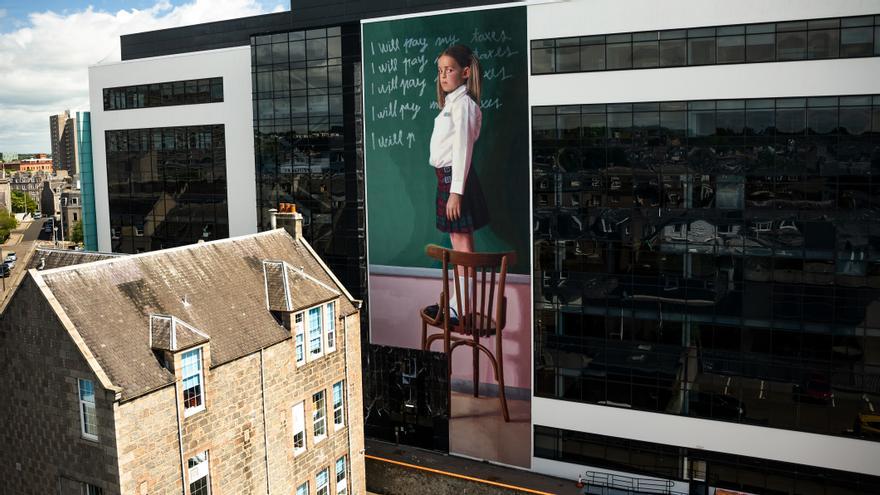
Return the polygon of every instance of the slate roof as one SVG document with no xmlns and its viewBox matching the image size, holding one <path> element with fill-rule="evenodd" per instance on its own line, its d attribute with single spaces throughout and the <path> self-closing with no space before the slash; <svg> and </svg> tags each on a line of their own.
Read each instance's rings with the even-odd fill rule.
<svg viewBox="0 0 880 495">
<path fill-rule="evenodd" d="M 209 337 L 204 333 L 173 316 L 161 315 L 150 315 L 150 348 L 158 350 L 165 350 L 173 352 L 193 347 L 209 341 Z"/>
<path fill-rule="evenodd" d="M 314 305 L 314 301 L 324 301 L 332 299 L 340 295 L 339 291 L 311 276 L 303 270 L 290 266 L 286 261 L 279 261 L 265 260 L 263 264 L 267 290 L 268 308 L 273 311 L 295 312 Z"/>
<path fill-rule="evenodd" d="M 45 270 L 74 265 L 118 257 L 127 255 L 124 254 L 106 253 L 91 251 L 82 251 L 46 248 L 37 248 L 31 257 L 26 268 L 29 269 L 34 268 L 40 270 Z"/>
<path fill-rule="evenodd" d="M 283 228 L 268 232 L 153 252 L 111 258 L 98 262 L 42 271 L 30 270 L 30 275 L 45 284 L 114 386 L 121 387 L 123 401 L 172 383 L 173 375 L 162 367 L 151 348 L 151 316 L 174 316 L 179 322 L 208 336 L 212 367 L 231 361 L 289 338 L 291 334 L 274 319 L 267 306 L 266 279 L 264 275 L 263 260 L 283 261 L 295 272 L 302 270 L 301 276 L 289 276 L 290 291 L 299 305 L 312 306 L 340 296 L 339 317 L 358 312 L 346 291 L 334 279 L 304 241 L 293 239 Z"/>
</svg>

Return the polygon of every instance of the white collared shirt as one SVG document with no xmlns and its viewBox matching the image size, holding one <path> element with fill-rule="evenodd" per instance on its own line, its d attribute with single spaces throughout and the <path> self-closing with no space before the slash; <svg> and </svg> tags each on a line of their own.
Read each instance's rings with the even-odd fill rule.
<svg viewBox="0 0 880 495">
<path fill-rule="evenodd" d="M 435 119 L 430 145 L 430 156 L 429 163 L 436 168 L 451 166 L 452 172 L 451 193 L 463 194 L 465 181 L 470 168 L 474 143 L 479 138 L 482 117 L 480 107 L 473 99 L 468 96 L 467 88 L 465 83 L 446 95 L 444 107 Z"/>
</svg>

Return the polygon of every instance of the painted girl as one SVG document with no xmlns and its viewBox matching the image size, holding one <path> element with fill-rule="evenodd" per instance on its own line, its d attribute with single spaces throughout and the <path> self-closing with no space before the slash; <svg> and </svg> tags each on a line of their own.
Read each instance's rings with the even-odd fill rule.
<svg viewBox="0 0 880 495">
<path fill-rule="evenodd" d="M 473 232 L 489 223 L 489 217 L 485 199 L 476 174 L 471 163 L 474 145 L 479 136 L 482 118 L 480 107 L 481 75 L 479 61 L 471 49 L 464 45 L 454 45 L 442 52 L 438 58 L 437 96 L 440 112 L 435 119 L 430 145 L 430 164 L 435 168 L 438 181 L 436 201 L 436 226 L 440 231 L 449 233 L 453 250 L 474 252 Z"/>
</svg>

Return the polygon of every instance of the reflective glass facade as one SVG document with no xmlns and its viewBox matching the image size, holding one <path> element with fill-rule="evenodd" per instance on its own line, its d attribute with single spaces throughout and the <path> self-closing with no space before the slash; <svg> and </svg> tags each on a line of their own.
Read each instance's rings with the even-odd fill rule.
<svg viewBox="0 0 880 495">
<path fill-rule="evenodd" d="M 194 126 L 106 131 L 106 144 L 112 252 L 136 253 L 228 237 L 227 190 L 224 125 L 219 125 Z"/>
<path fill-rule="evenodd" d="M 880 374 L 876 353 L 880 346 L 880 182 L 873 179 L 880 170 L 880 96 L 829 97 L 616 104 L 533 108 L 535 251 L 535 389 L 538 396 L 828 434 L 877 439 L 875 407 L 880 403 Z"/>
<path fill-rule="evenodd" d="M 728 454 L 618 438 L 534 425 L 534 450 L 537 457 L 639 474 L 643 476 L 673 480 L 685 480 L 689 478 L 692 493 L 712 493 L 700 490 L 700 485 L 764 494 L 839 495 L 867 494 L 876 492 L 876 478 L 852 473 Z M 660 482 L 617 475 L 617 484 L 641 488 L 633 493 L 668 493 Z M 596 480 L 604 480 L 603 476 L 597 476 Z"/>
<path fill-rule="evenodd" d="M 365 251 L 363 189 L 363 158 L 359 149 L 362 140 L 359 26 L 349 25 L 251 37 L 252 58 L 258 228 L 263 231 L 270 228 L 270 209 L 277 208 L 279 203 L 294 203 L 304 217 L 303 234 L 344 284 L 359 298 L 365 290 Z"/>
<path fill-rule="evenodd" d="M 538 40 L 531 41 L 532 74 L 541 74 L 724 64 L 756 63 L 786 61 L 880 56 L 880 15 L 783 22 L 613 34 Z"/>
<path fill-rule="evenodd" d="M 182 105 L 223 102 L 223 79 L 219 77 L 201 79 L 147 84 L 132 86 L 108 88 L 103 88 L 103 105 L 105 111 Z"/>
<path fill-rule="evenodd" d="M 79 158 L 82 206 L 83 242 L 85 249 L 94 251 L 98 249 L 95 204 L 95 198 L 91 130 L 90 112 L 77 112 L 76 120 Z"/>
</svg>

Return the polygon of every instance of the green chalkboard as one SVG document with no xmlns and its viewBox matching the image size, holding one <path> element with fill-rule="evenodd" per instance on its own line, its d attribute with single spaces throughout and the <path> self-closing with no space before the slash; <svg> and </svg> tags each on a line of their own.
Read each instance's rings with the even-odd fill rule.
<svg viewBox="0 0 880 495">
<path fill-rule="evenodd" d="M 529 228 L 528 79 L 526 17 L 525 7 L 513 7 L 363 23 L 363 79 L 365 132 L 364 137 L 369 258 L 370 265 L 423 268 L 436 266 L 424 253 L 424 245 L 431 243 L 450 246 L 449 237 L 435 228 L 436 176 L 429 162 L 429 146 L 434 119 L 439 111 L 436 99 L 437 57 L 448 46 L 459 43 L 469 45 L 479 57 L 483 72 L 481 134 L 474 148 L 472 167 L 478 174 L 489 208 L 490 224 L 475 233 L 475 250 L 480 251 L 516 251 L 519 259 L 511 272 L 529 273 Z"/>
</svg>

